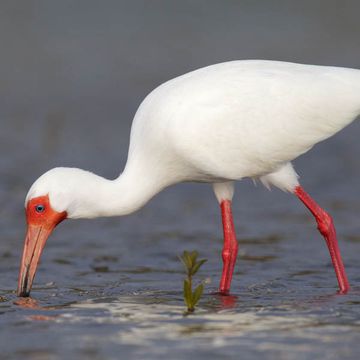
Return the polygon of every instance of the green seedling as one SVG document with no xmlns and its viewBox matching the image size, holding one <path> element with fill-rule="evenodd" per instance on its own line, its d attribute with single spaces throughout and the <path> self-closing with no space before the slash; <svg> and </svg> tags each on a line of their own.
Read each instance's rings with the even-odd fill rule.
<svg viewBox="0 0 360 360">
<path fill-rule="evenodd" d="M 187 307 L 188 312 L 190 313 L 194 312 L 196 306 L 202 295 L 204 287 L 203 283 L 199 284 L 195 289 L 193 293 L 192 288 L 192 284 L 193 276 L 197 273 L 200 268 L 208 259 L 202 259 L 197 262 L 198 253 L 197 251 L 187 252 L 189 251 L 184 251 L 182 256 L 179 257 L 183 264 L 185 268 L 187 276 L 184 280 L 184 300 Z"/>
</svg>

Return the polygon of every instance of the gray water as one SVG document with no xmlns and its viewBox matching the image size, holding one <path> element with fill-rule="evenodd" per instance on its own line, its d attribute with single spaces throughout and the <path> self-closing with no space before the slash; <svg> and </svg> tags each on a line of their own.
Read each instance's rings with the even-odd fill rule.
<svg viewBox="0 0 360 360">
<path fill-rule="evenodd" d="M 60 225 L 48 242 L 36 277 L 31 300 L 18 299 L 15 294 L 20 254 L 22 250 L 24 231 L 23 201 L 29 186 L 43 171 L 56 166 L 78 166 L 110 178 L 116 177 L 125 163 L 132 116 L 143 97 L 161 82 L 190 70 L 209 64 L 232 59 L 264 58 L 360 68 L 359 25 L 359 2 L 353 1 L 136 1 L 1 1 L 0 6 L 0 152 L 0 350 L 0 359 L 112 359 L 125 358 L 148 359 L 231 359 L 354 359 L 358 358 L 360 335 L 360 266 L 358 258 L 360 245 L 359 154 L 360 123 L 356 122 L 294 162 L 304 187 L 334 216 L 344 260 L 352 288 L 348 295 L 337 295 L 337 284 L 325 244 L 309 214 L 296 198 L 277 190 L 269 191 L 246 180 L 238 184 L 234 202 L 234 213 L 240 248 L 230 297 L 215 296 L 221 272 L 222 233 L 219 210 L 210 186 L 203 184 L 182 184 L 165 190 L 138 212 L 128 217 L 82 221 L 67 221 Z M 176 255 L 195 248 L 207 261 L 196 278 L 206 282 L 205 293 L 195 314 L 185 317 L 182 296 L 183 268 Z"/>
</svg>

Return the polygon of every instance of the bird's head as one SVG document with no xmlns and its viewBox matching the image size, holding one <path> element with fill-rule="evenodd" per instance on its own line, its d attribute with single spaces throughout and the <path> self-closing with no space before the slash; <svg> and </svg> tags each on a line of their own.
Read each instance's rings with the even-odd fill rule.
<svg viewBox="0 0 360 360">
<path fill-rule="evenodd" d="M 18 296 L 29 296 L 32 284 L 41 254 L 48 238 L 56 226 L 65 219 L 79 217 L 79 211 L 81 214 L 81 206 L 86 207 L 86 203 L 82 202 L 81 199 L 84 195 L 84 184 L 89 184 L 89 180 L 96 175 L 79 169 L 71 168 L 55 168 L 42 175 L 31 187 L 27 195 L 25 202 L 25 209 L 27 225 L 27 229 L 24 246 L 19 275 L 17 292 Z M 86 190 L 91 191 L 91 188 Z"/>
</svg>

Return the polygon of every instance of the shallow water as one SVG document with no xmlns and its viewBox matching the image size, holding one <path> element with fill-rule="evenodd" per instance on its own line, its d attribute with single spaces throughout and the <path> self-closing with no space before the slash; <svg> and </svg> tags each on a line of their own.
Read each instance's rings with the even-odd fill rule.
<svg viewBox="0 0 360 360">
<path fill-rule="evenodd" d="M 360 337 L 360 300 L 358 250 L 359 246 L 358 225 L 350 216 L 359 205 L 348 199 L 349 209 L 336 205 L 332 212 L 338 224 L 340 241 L 352 289 L 348 295 L 337 295 L 336 290 L 336 279 L 324 244 L 309 216 L 289 195 L 271 194 L 259 189 L 260 197 L 253 192 L 253 199 L 263 201 L 263 209 L 254 201 L 251 210 L 245 206 L 235 205 L 240 245 L 240 254 L 233 284 L 233 296 L 214 295 L 221 271 L 220 253 L 222 242 L 216 203 L 209 191 L 201 191 L 201 185 L 184 185 L 159 196 L 152 205 L 131 217 L 98 221 L 94 224 L 89 221 L 63 223 L 49 242 L 37 275 L 31 298 L 18 300 L 14 294 L 20 245 L 18 238 L 8 239 L 8 249 L 3 252 L 0 269 L 5 278 L 0 306 L 2 354 L 3 359 L 15 358 L 25 355 L 33 359 L 52 359 L 74 356 L 86 359 L 119 358 L 119 354 L 140 359 L 163 358 L 184 359 L 195 353 L 198 359 L 242 356 L 246 358 L 291 359 L 354 359 Z M 206 291 L 195 314 L 185 317 L 182 296 L 183 268 L 176 255 L 185 249 L 199 249 L 201 256 L 209 259 L 199 273 L 198 279 L 206 282 Z M 193 186 L 198 196 L 197 205 L 190 206 Z M 269 200 L 270 195 L 279 202 L 278 206 Z M 169 203 L 169 207 L 163 207 L 164 201 Z M 19 244 L 14 250 L 13 242 Z"/>
<path fill-rule="evenodd" d="M 201 359 L 237 358 L 256 359 L 358 359 L 360 338 L 360 222 L 359 180 L 360 176 L 360 122 L 355 123 L 295 161 L 303 185 L 334 217 L 342 252 L 352 289 L 348 295 L 338 295 L 336 280 L 325 245 L 306 209 L 292 196 L 276 190 L 269 191 L 246 180 L 238 184 L 234 202 L 235 223 L 240 245 L 231 296 L 223 297 L 215 295 L 221 271 L 222 236 L 219 210 L 210 186 L 203 184 L 183 184 L 167 189 L 136 214 L 122 218 L 63 222 L 49 240 L 36 276 L 31 299 L 19 300 L 15 295 L 19 262 L 24 234 L 23 201 L 28 187 L 41 173 L 54 166 L 78 166 L 108 177 L 116 177 L 125 162 L 131 119 L 139 103 L 148 91 L 166 79 L 196 67 L 234 58 L 268 58 L 359 67 L 360 51 L 358 45 L 358 3 L 349 1 L 339 9 L 331 0 L 322 6 L 312 1 L 273 8 L 261 2 L 230 2 L 225 7 L 216 1 L 184 1 L 169 6 L 169 2 L 123 1 L 104 7 L 90 1 L 68 5 L 66 1 L 40 6 L 30 1 L 18 8 L 15 2 L 4 2 L 0 21 L 5 31 L 0 31 L 0 39 L 9 45 L 0 62 L 0 122 L 0 200 L 0 359 L 52 359 L 69 358 L 84 359 L 125 358 L 148 359 L 184 359 L 192 356 Z M 201 257 L 209 259 L 198 274 L 198 281 L 206 281 L 205 293 L 194 315 L 185 316 L 182 295 L 183 268 L 177 256 L 184 250 L 199 250 Z"/>
</svg>

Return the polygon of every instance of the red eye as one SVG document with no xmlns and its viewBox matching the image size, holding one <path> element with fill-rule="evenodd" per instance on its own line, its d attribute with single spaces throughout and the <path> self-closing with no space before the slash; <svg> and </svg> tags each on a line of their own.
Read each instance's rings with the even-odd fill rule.
<svg viewBox="0 0 360 360">
<path fill-rule="evenodd" d="M 37 213 L 41 213 L 45 211 L 45 206 L 41 204 L 38 205 L 37 206 L 36 204 L 35 209 Z"/>
</svg>

